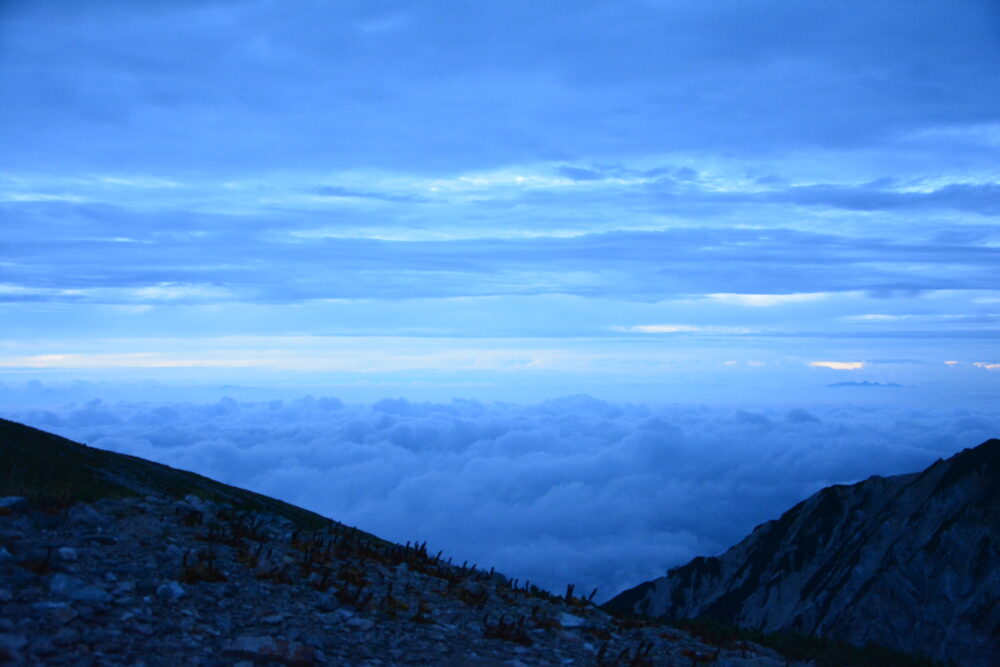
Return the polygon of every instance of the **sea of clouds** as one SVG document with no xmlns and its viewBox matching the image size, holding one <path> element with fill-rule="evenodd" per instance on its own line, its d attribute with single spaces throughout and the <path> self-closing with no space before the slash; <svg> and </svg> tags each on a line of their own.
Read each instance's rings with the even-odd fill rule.
<svg viewBox="0 0 1000 667">
<path fill-rule="evenodd" d="M 426 540 L 430 549 L 559 591 L 571 581 L 580 589 L 599 588 L 599 601 L 699 555 L 718 554 L 745 536 L 755 525 L 775 517 L 823 486 L 918 470 L 941 458 L 1000 434 L 1000 414 L 961 408 L 918 409 L 884 405 L 818 405 L 739 409 L 690 405 L 643 405 L 605 402 L 582 394 L 528 405 L 457 400 L 445 403 L 417 403 L 390 398 L 363 405 L 349 405 L 332 396 L 249 402 L 226 398 L 210 403 L 103 402 L 99 399 L 52 408 L 5 411 L 2 416 L 102 448 L 147 458 L 286 500 L 395 541 Z"/>
</svg>

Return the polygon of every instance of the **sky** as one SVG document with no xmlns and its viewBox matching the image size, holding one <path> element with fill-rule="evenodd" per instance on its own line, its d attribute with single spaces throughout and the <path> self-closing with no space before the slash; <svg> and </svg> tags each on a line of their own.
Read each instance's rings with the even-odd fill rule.
<svg viewBox="0 0 1000 667">
<path fill-rule="evenodd" d="M 719 424 L 758 414 L 791 429 L 788 414 L 851 414 L 805 422 L 817 448 L 834 451 L 858 413 L 879 415 L 870 425 L 886 438 L 913 411 L 962 410 L 991 424 L 1000 396 L 1000 7 L 992 0 L 806 3 L 794 1 L 398 2 L 331 0 L 78 3 L 0 0 L 0 413 L 112 443 L 133 453 L 154 451 L 150 433 L 130 431 L 131 418 L 161 409 L 183 422 L 225 399 L 261 412 L 272 401 L 337 400 L 367 425 L 383 399 L 449 407 L 456 400 L 487 406 L 462 417 L 472 423 L 581 395 L 615 406 L 678 411 L 662 420 L 687 434 L 683 419 L 705 408 Z M 976 443 L 944 415 L 934 446 L 908 435 L 887 449 L 864 451 L 869 473 L 899 472 L 893 447 L 915 447 L 914 466 Z M 823 474 L 761 501 L 738 523 L 742 531 L 825 483 L 861 479 L 864 470 Z M 216 468 L 197 438 L 186 448 L 157 448 L 157 460 Z M 81 431 L 68 416 L 101 404 L 115 416 L 97 434 Z M 389 529 L 400 504 L 386 500 L 352 516 Z M 721 437 L 698 442 L 705 471 L 727 463 Z M 644 421 L 632 415 L 615 437 L 594 436 L 597 449 L 640 435 Z M 296 485 L 248 472 L 237 480 L 294 496 Z M 740 530 L 719 530 L 676 554 L 720 546 Z M 544 562 L 534 543 L 509 563 Z M 338 442 L 336 418 L 324 426 L 322 442 Z M 351 503 L 316 500 L 316 506 L 347 513 Z M 384 461 L 403 466 L 394 449 L 383 449 Z M 462 440 L 462 451 L 475 461 L 475 442 Z M 570 399 L 566 415 L 588 413 Z"/>
</svg>

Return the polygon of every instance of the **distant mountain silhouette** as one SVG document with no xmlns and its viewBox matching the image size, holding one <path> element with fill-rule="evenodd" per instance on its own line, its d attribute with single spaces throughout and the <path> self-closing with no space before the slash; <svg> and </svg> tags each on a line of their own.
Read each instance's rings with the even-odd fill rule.
<svg viewBox="0 0 1000 667">
<path fill-rule="evenodd" d="M 774 520 L 758 526 L 748 537 L 718 557 L 699 557 L 657 579 L 621 593 L 604 605 L 608 609 L 671 620 L 700 617 L 771 632 L 783 630 L 845 640 L 860 646 L 872 641 L 899 650 L 965 665 L 995 665 L 1000 655 L 1000 440 L 993 439 L 934 464 L 920 473 L 888 477 L 874 476 L 857 484 L 828 486 Z"/>
</svg>

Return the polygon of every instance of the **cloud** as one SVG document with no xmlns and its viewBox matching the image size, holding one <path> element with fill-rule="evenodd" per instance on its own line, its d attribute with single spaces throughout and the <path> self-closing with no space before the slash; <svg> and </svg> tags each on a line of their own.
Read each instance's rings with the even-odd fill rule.
<svg viewBox="0 0 1000 667">
<path fill-rule="evenodd" d="M 991 216 L 1000 215 L 1000 183 L 955 183 L 927 191 L 900 191 L 887 188 L 883 182 L 853 186 L 823 184 L 799 186 L 748 196 L 751 199 L 811 206 L 823 206 L 855 211 L 871 211 L 901 209 L 951 209 Z"/>
<path fill-rule="evenodd" d="M 600 172 L 593 170 L 565 165 L 558 167 L 557 172 L 561 175 L 574 181 L 596 181 L 603 180 L 606 176 Z"/>
<path fill-rule="evenodd" d="M 700 330 L 700 327 L 689 325 L 658 324 L 656 325 L 636 325 L 624 327 L 616 327 L 616 330 L 627 332 L 646 333 L 653 333 L 651 334 L 664 333 L 695 332 Z"/>
<path fill-rule="evenodd" d="M 837 292 L 917 295 L 930 290 L 987 290 L 996 286 L 992 274 L 1000 248 L 918 244 L 792 230 L 688 227 L 648 232 L 632 231 L 505 238 L 450 238 L 442 230 L 431 241 L 369 239 L 345 229 L 346 236 L 308 236 L 308 229 L 289 226 L 296 216 L 265 210 L 249 215 L 134 210 L 123 206 L 51 204 L 0 204 L 0 211 L 10 223 L 5 246 L 19 260 L 4 267 L 4 284 L 22 291 L 5 295 L 7 299 L 130 304 L 170 300 L 207 302 L 297 303 L 336 298 L 407 299 L 437 297 L 545 294 L 571 294 L 595 298 L 654 300 L 702 297 L 723 304 L 764 307 L 828 300 Z"/>
<path fill-rule="evenodd" d="M 827 368 L 837 370 L 855 370 L 863 368 L 866 365 L 865 362 L 855 361 L 814 361 L 809 362 L 809 366 L 816 367 Z"/>
<path fill-rule="evenodd" d="M 795 405 L 762 409 L 613 403 L 580 394 L 533 404 L 487 403 L 470 400 L 430 403 L 391 398 L 368 404 L 347 404 L 333 397 L 240 401 L 144 403 L 94 400 L 72 403 L 56 391 L 56 408 L 8 410 L 2 415 L 96 446 L 145 457 L 285 499 L 394 540 L 427 540 L 435 549 L 560 591 L 569 581 L 581 588 L 599 587 L 602 599 L 698 555 L 720 553 L 762 521 L 769 520 L 824 485 L 911 471 L 1000 433 L 997 414 L 964 408 L 912 410 L 910 406 Z"/>
<path fill-rule="evenodd" d="M 889 321 L 893 321 L 905 319 L 912 317 L 911 315 L 870 314 L 863 314 L 861 315 L 855 315 L 845 316 L 844 319 L 876 322 Z"/>
<path fill-rule="evenodd" d="M 137 353 L 85 354 L 72 353 L 39 355 L 0 358 L 0 367 L 14 368 L 95 369 L 130 368 L 148 368 L 152 369 L 173 368 L 229 368 L 252 367 L 262 365 L 259 358 L 232 359 L 206 358 L 202 359 L 180 358 L 153 352 L 139 352 Z"/>
<path fill-rule="evenodd" d="M 792 408 L 787 412 L 785 419 L 790 422 L 797 423 L 818 422 L 822 421 L 820 419 L 808 411 L 801 408 Z"/>
<path fill-rule="evenodd" d="M 410 371 L 432 371 L 443 372 L 472 371 L 484 373 L 492 371 L 508 372 L 519 369 L 562 371 L 584 371 L 600 365 L 603 356 L 592 351 L 547 347 L 475 346 L 456 341 L 386 340 L 380 346 L 375 339 L 334 340 L 333 344 L 322 338 L 310 339 L 290 337 L 265 341 L 276 346 L 270 349 L 253 349 L 251 339 L 245 341 L 221 340 L 202 341 L 197 346 L 191 338 L 174 341 L 182 348 L 171 352 L 93 353 L 61 353 L 6 357 L 0 357 L 0 368 L 17 369 L 166 369 L 170 368 L 231 369 L 246 369 L 313 372 L 326 371 L 369 374 Z M 161 340 L 159 346 L 166 346 L 167 341 Z"/>
<path fill-rule="evenodd" d="M 777 306 L 792 303 L 800 303 L 820 300 L 831 296 L 826 293 L 803 293 L 781 294 L 751 294 L 729 293 L 716 293 L 705 295 L 711 299 L 723 303 L 754 307 L 762 307 Z"/>
<path fill-rule="evenodd" d="M 322 197 L 345 198 L 370 199 L 394 203 L 412 204 L 413 203 L 425 203 L 432 200 L 424 197 L 406 194 L 394 194 L 373 192 L 338 186 L 324 186 L 313 189 L 309 192 Z"/>
<path fill-rule="evenodd" d="M 209 300 L 213 302 L 225 301 L 233 297 L 230 291 L 224 288 L 208 285 L 191 285 L 164 282 L 140 288 L 133 289 L 133 300 L 143 302 L 172 301 L 180 300 L 187 301 L 193 300 L 204 301 Z"/>
</svg>

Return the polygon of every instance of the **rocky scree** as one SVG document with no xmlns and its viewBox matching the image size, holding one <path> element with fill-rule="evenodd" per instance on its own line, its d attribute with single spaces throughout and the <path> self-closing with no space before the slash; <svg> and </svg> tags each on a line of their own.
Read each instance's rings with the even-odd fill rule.
<svg viewBox="0 0 1000 667">
<path fill-rule="evenodd" d="M 266 512 L 249 512 L 192 495 L 179 500 L 163 495 L 148 495 L 142 498 L 102 499 L 92 503 L 10 497 L 0 499 L 0 663 L 86 666 L 123 665 L 282 665 L 294 667 L 316 665 L 633 665 L 733 665 L 775 666 L 791 664 L 774 651 L 748 642 L 705 643 L 663 622 L 613 617 L 569 589 L 560 597 L 489 570 L 454 564 L 428 552 L 426 544 L 392 545 L 331 521 L 326 528 L 304 532 L 286 517 Z"/>
</svg>

